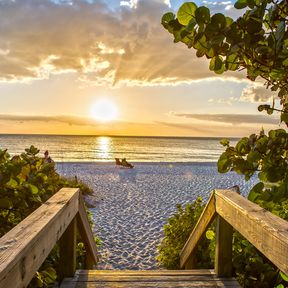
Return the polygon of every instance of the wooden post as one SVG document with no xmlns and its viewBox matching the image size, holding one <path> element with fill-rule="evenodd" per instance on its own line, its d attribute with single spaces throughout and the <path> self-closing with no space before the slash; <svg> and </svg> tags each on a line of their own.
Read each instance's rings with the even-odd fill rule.
<svg viewBox="0 0 288 288">
<path fill-rule="evenodd" d="M 215 273 L 220 277 L 231 277 L 232 275 L 232 243 L 233 229 L 231 225 L 225 221 L 222 217 L 218 216 L 217 215 L 216 224 L 216 240 L 215 263 Z"/>
<path fill-rule="evenodd" d="M 76 243 L 77 225 L 76 216 L 69 225 L 64 233 L 60 239 L 59 244 L 60 253 L 59 266 L 59 275 L 60 281 L 67 277 L 73 277 L 75 273 L 76 269 Z"/>
<path fill-rule="evenodd" d="M 197 267 L 196 268 L 197 261 L 196 257 L 195 253 L 196 255 L 195 251 L 191 254 L 190 255 L 186 263 L 185 264 L 184 269 L 187 270 L 192 269 L 196 269 Z"/>
</svg>

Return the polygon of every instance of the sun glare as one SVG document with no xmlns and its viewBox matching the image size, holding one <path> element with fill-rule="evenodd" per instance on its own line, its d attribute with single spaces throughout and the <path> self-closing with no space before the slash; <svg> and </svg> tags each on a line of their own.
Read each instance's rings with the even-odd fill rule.
<svg viewBox="0 0 288 288">
<path fill-rule="evenodd" d="M 115 104 L 109 100 L 107 99 L 101 99 L 94 103 L 94 104 L 91 111 L 93 118 L 102 122 L 108 122 L 116 119 L 118 115 L 118 110 Z"/>
</svg>

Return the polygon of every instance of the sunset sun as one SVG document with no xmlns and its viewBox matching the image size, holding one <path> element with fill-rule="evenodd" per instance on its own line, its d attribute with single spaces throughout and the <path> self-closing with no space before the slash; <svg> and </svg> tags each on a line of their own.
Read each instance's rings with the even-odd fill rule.
<svg viewBox="0 0 288 288">
<path fill-rule="evenodd" d="M 107 99 L 101 99 L 94 103 L 93 107 L 92 105 L 91 113 L 93 118 L 102 122 L 108 122 L 117 119 L 118 114 L 118 110 L 116 104 L 111 101 Z"/>
</svg>

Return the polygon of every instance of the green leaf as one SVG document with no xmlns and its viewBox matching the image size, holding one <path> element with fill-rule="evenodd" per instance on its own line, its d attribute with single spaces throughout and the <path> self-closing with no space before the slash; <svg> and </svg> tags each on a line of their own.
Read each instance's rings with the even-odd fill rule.
<svg viewBox="0 0 288 288">
<path fill-rule="evenodd" d="M 217 163 L 218 171 L 219 172 L 221 173 L 225 173 L 229 171 L 231 166 L 232 162 L 228 156 L 226 152 L 224 152 L 219 158 Z"/>
<path fill-rule="evenodd" d="M 259 105 L 258 107 L 258 111 L 261 112 L 270 108 L 270 105 L 266 104 L 264 105 Z"/>
<path fill-rule="evenodd" d="M 228 139 L 226 138 L 222 139 L 221 138 L 220 144 L 225 147 L 225 146 L 229 146 L 229 142 L 230 143 Z"/>
<path fill-rule="evenodd" d="M 248 196 L 248 200 L 249 200 L 253 202 L 255 202 L 255 201 L 259 196 L 263 190 L 264 186 L 265 185 L 261 182 L 257 183 L 250 191 Z"/>
<path fill-rule="evenodd" d="M 236 53 L 234 54 L 230 54 L 226 59 L 226 65 L 227 69 L 233 71 L 237 70 L 239 66 L 238 61 L 239 59 L 237 54 Z"/>
<path fill-rule="evenodd" d="M 281 122 L 283 122 L 288 123 L 288 113 L 281 113 Z"/>
<path fill-rule="evenodd" d="M 171 12 L 167 12 L 169 13 L 166 13 L 162 16 L 161 23 L 164 27 L 165 28 L 167 29 L 169 25 L 170 22 L 175 19 L 175 15 Z"/>
<path fill-rule="evenodd" d="M 282 62 L 283 66 L 288 66 L 288 57 Z"/>
<path fill-rule="evenodd" d="M 284 281 L 288 282 L 288 275 L 284 273 L 281 271 L 280 270 L 279 274 Z"/>
<path fill-rule="evenodd" d="M 206 7 L 202 6 L 198 8 L 197 8 L 195 12 L 196 23 L 197 22 L 199 24 L 205 24 L 209 23 L 210 19 L 210 10 Z"/>
<path fill-rule="evenodd" d="M 288 91 L 286 87 L 283 87 L 283 89 L 282 87 L 278 93 L 278 97 L 281 98 L 286 96 L 287 94 L 288 96 Z"/>
<path fill-rule="evenodd" d="M 18 182 L 12 178 L 10 178 L 10 180 L 4 185 L 9 188 L 14 189 L 18 186 Z"/>
<path fill-rule="evenodd" d="M 219 13 L 215 14 L 211 17 L 211 24 L 216 28 L 214 29 L 221 30 L 226 27 L 226 18 L 223 14 Z"/>
<path fill-rule="evenodd" d="M 249 8 L 253 9 L 255 6 L 255 1 L 253 0 L 247 0 L 247 5 L 248 3 Z"/>
<path fill-rule="evenodd" d="M 182 4 L 177 13 L 177 18 L 180 24 L 184 25 L 186 26 L 195 16 L 195 12 L 197 8 L 197 6 L 195 3 L 191 2 L 187 2 L 183 4 Z"/>
<path fill-rule="evenodd" d="M 235 2 L 234 7 L 237 9 L 242 9 L 248 6 L 247 0 L 239 0 Z"/>
<path fill-rule="evenodd" d="M 13 206 L 12 202 L 7 198 L 0 198 L 0 209 L 11 209 Z"/>
<path fill-rule="evenodd" d="M 29 189 L 32 194 L 38 194 L 39 190 L 38 189 L 35 185 L 29 184 L 28 185 Z"/>
<path fill-rule="evenodd" d="M 209 69 L 214 72 L 220 74 L 224 72 L 224 63 L 221 56 L 214 56 L 210 61 Z"/>
<path fill-rule="evenodd" d="M 206 231 L 206 238 L 210 240 L 213 240 L 215 237 L 215 232 L 211 230 L 207 230 L 209 231 Z"/>
</svg>

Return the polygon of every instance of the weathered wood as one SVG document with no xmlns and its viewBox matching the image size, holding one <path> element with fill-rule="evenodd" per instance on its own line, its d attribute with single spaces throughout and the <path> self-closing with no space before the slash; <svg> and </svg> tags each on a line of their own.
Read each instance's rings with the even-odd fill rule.
<svg viewBox="0 0 288 288">
<path fill-rule="evenodd" d="M 74 218 L 66 230 L 63 234 L 59 241 L 59 250 L 60 254 L 59 265 L 59 279 L 60 281 L 67 277 L 73 277 L 75 273 L 76 269 L 76 243 L 77 227 L 77 223 L 76 218 Z"/>
<path fill-rule="evenodd" d="M 252 202 L 239 195 L 228 190 L 215 190 L 216 202 L 216 212 L 238 231 L 248 240 L 272 262 L 281 270 L 288 275 L 288 222 L 276 216 Z"/>
<path fill-rule="evenodd" d="M 0 288 L 22 288 L 27 286 L 37 270 L 41 265 L 77 213 L 79 200 L 79 189 L 63 188 L 46 202 L 0 239 Z"/>
<path fill-rule="evenodd" d="M 215 200 L 214 192 L 213 191 L 208 201 L 206 206 L 203 211 L 194 229 L 190 235 L 182 250 L 180 254 L 180 264 L 181 268 L 191 269 L 194 263 L 194 261 L 190 259 L 193 258 L 193 253 L 202 236 L 205 232 L 214 219 L 216 215 Z"/>
<path fill-rule="evenodd" d="M 232 243 L 233 229 L 231 225 L 225 221 L 222 217 L 218 216 L 217 215 L 216 222 L 216 239 L 215 262 L 215 273 L 220 277 L 231 277 L 232 275 Z"/>
<path fill-rule="evenodd" d="M 92 233 L 87 215 L 82 197 L 80 197 L 79 200 L 79 211 L 77 215 L 77 218 L 79 233 L 84 244 L 87 252 L 86 255 L 86 268 L 89 269 L 93 268 L 93 266 L 97 264 L 98 260 L 96 243 L 95 243 L 93 234 Z"/>
<path fill-rule="evenodd" d="M 185 270 L 183 274 L 183 270 L 160 270 L 138 271 L 126 271 L 128 270 L 120 271 L 116 270 L 112 271 L 102 270 L 79 270 L 73 279 L 66 279 L 61 283 L 61 288 L 73 288 L 96 287 L 113 287 L 132 288 L 141 287 L 164 287 L 168 288 L 185 287 L 235 287 L 239 287 L 239 284 L 232 278 L 219 279 L 212 270 Z"/>
</svg>

